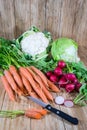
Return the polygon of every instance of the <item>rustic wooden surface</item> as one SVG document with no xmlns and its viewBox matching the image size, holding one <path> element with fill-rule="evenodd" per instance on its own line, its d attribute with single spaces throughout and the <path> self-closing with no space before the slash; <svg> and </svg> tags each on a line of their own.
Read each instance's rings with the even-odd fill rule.
<svg viewBox="0 0 87 130">
<path fill-rule="evenodd" d="M 73 38 L 74 40 L 78 42 L 79 48 L 79 57 L 80 55 L 82 61 L 87 65 L 87 0 L 0 0 L 0 37 L 4 37 L 9 39 L 13 39 L 16 38 L 29 28 L 30 26 L 35 25 L 42 30 L 46 29 L 47 30 L 51 32 L 54 39 L 55 39 L 62 36 L 65 37 Z M 40 120 L 29 119 L 24 117 L 19 117 L 14 119 L 10 119 L 0 118 L 0 130 L 29 130 L 39 130 L 37 129 L 46 130 L 86 130 L 87 128 L 87 117 L 86 115 L 87 107 L 79 107 L 75 106 L 72 108 L 65 108 L 64 106 L 60 106 L 53 104 L 55 107 L 73 116 L 76 116 L 79 120 L 79 124 L 78 126 L 72 125 L 71 124 L 52 114 L 47 115 L 47 116 Z M 22 110 L 27 109 L 31 107 L 40 107 L 34 103 L 30 101 L 27 101 L 23 96 L 20 103 L 14 103 L 10 101 L 5 91 L 1 82 L 0 80 L 0 110 Z M 66 98 L 67 97 L 66 93 L 61 93 L 62 96 L 63 94 Z"/>
</svg>

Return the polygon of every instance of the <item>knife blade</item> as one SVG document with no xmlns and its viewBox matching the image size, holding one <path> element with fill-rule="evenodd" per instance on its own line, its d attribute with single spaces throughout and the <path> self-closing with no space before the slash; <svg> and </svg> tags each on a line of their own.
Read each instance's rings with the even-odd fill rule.
<svg viewBox="0 0 87 130">
<path fill-rule="evenodd" d="M 59 116 L 68 121 L 75 125 L 79 124 L 78 123 L 78 119 L 67 114 L 62 111 L 57 109 L 53 107 L 49 104 L 45 103 L 41 100 L 30 96 L 26 96 L 27 99 L 30 99 L 44 108 L 53 113 L 57 115 L 58 116 Z"/>
</svg>

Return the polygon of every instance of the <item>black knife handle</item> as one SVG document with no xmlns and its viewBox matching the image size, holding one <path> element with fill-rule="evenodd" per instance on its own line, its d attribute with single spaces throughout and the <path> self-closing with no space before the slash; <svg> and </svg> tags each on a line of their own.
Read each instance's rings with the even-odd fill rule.
<svg viewBox="0 0 87 130">
<path fill-rule="evenodd" d="M 73 124 L 77 125 L 78 123 L 78 119 L 71 116 L 57 109 L 52 107 L 52 106 L 48 104 L 45 108 L 50 111 L 57 115 L 70 122 Z"/>
</svg>

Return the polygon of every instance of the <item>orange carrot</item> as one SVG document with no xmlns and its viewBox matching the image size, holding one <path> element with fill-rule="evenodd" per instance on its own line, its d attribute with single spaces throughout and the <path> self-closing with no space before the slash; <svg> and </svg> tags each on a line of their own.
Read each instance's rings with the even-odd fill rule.
<svg viewBox="0 0 87 130">
<path fill-rule="evenodd" d="M 33 108 L 29 110 L 32 112 L 36 112 L 39 113 L 43 116 L 47 114 L 48 111 L 44 109 L 37 109 Z"/>
<path fill-rule="evenodd" d="M 42 100 L 46 103 L 48 103 L 48 101 L 42 89 L 43 88 L 40 88 L 39 84 L 36 84 L 37 89 L 40 91 L 40 95 L 39 95 Z"/>
<path fill-rule="evenodd" d="M 45 97 L 44 93 L 42 92 L 40 88 L 36 83 L 32 76 L 26 68 L 22 67 L 19 68 L 19 69 L 22 74 L 26 77 L 26 80 L 27 78 L 35 92 L 37 93 L 44 102 L 48 102 Z M 44 96 L 43 97 L 43 95 L 44 95 Z"/>
<path fill-rule="evenodd" d="M 20 73 L 21 77 L 24 85 L 26 89 L 28 92 L 29 94 L 32 90 L 32 88 L 30 83 L 29 82 L 21 72 Z"/>
<path fill-rule="evenodd" d="M 47 79 L 46 77 L 40 70 L 33 66 L 29 67 L 38 75 L 39 75 L 46 86 L 48 86 Z"/>
<path fill-rule="evenodd" d="M 15 81 L 22 91 L 24 89 L 22 80 L 20 76 L 17 71 L 16 67 L 12 65 L 9 67 L 9 70 L 13 77 Z"/>
<path fill-rule="evenodd" d="M 13 90 L 12 89 L 5 76 L 3 76 L 5 75 L 1 76 L 1 79 L 5 89 L 9 96 L 9 97 L 12 101 L 16 101 L 16 97 Z"/>
<path fill-rule="evenodd" d="M 47 110 L 43 109 L 39 110 L 40 114 L 44 116 L 45 115 L 47 114 Z M 37 110 L 38 110 L 38 109 L 37 108 Z"/>
<path fill-rule="evenodd" d="M 34 73 L 28 66 L 27 68 L 28 70 L 36 81 L 37 83 L 38 81 L 38 83 L 42 89 L 44 93 L 48 99 L 53 101 L 53 98 L 51 94 L 47 89 L 39 76 Z"/>
<path fill-rule="evenodd" d="M 42 115 L 41 114 L 34 111 L 26 110 L 25 112 L 25 116 L 28 117 L 36 119 L 41 119 Z"/>
<path fill-rule="evenodd" d="M 14 72 L 17 72 L 17 70 L 15 66 L 11 65 L 10 65 L 9 69 L 13 75 Z"/>
<path fill-rule="evenodd" d="M 7 81 L 8 81 L 12 88 L 18 95 L 22 95 L 23 93 L 18 87 L 14 80 L 14 79 L 11 74 L 9 70 L 5 70 L 4 73 L 6 77 Z"/>
<path fill-rule="evenodd" d="M 37 95 L 34 91 L 34 90 L 30 92 L 30 96 L 37 98 L 40 98 L 39 95 Z"/>
<path fill-rule="evenodd" d="M 38 96 L 34 91 L 32 88 L 32 87 L 30 83 L 25 77 L 24 75 L 20 73 L 23 83 L 28 93 L 25 94 L 28 95 L 28 94 L 33 97 L 38 98 Z"/>
<path fill-rule="evenodd" d="M 59 88 L 55 85 L 49 80 L 47 78 L 48 88 L 49 88 L 53 91 L 56 92 L 60 92 Z"/>
</svg>

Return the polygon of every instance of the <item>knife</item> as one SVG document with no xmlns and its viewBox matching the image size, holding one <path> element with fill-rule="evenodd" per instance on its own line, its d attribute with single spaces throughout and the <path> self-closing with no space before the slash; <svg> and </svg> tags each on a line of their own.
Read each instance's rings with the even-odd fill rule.
<svg viewBox="0 0 87 130">
<path fill-rule="evenodd" d="M 41 100 L 30 96 L 26 96 L 27 99 L 30 99 L 44 108 L 59 116 L 68 121 L 75 125 L 79 124 L 78 123 L 78 119 L 71 116 L 53 107 L 49 104 L 47 104 L 42 101 Z"/>
</svg>

